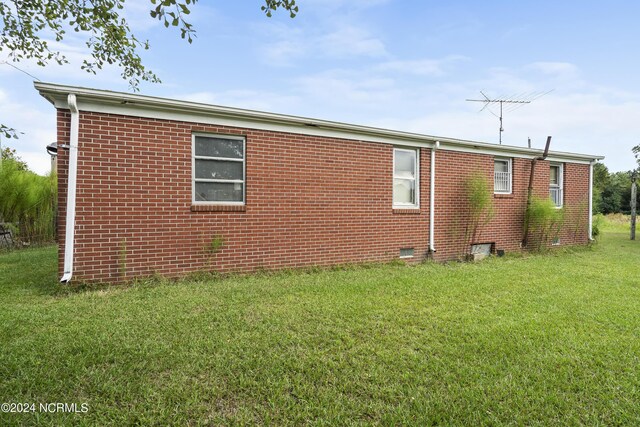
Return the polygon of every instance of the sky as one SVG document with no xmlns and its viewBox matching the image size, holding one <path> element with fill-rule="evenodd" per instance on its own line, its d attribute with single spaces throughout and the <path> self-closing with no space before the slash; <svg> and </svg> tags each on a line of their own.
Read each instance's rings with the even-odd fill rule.
<svg viewBox="0 0 640 427">
<path fill-rule="evenodd" d="M 191 45 L 181 39 L 176 28 L 166 28 L 148 16 L 149 0 L 127 0 L 124 12 L 136 37 L 150 40 L 151 49 L 142 53 L 143 63 L 162 79 L 162 84 L 141 83 L 139 94 L 179 99 L 471 140 L 498 144 L 499 124 L 496 106 L 482 110 L 483 103 L 465 101 L 482 97 L 532 100 L 530 104 L 504 105 L 503 144 L 525 146 L 529 137 L 534 148 L 543 148 L 547 135 L 552 136 L 551 150 L 604 155 L 604 163 L 611 172 L 631 170 L 637 165 L 630 149 L 640 143 L 640 24 L 640 2 L 578 0 L 522 2 L 505 1 L 357 0 L 298 0 L 299 14 L 292 20 L 282 10 L 269 19 L 261 11 L 262 0 L 228 1 L 198 1 L 187 20 L 195 26 L 197 37 Z M 8 54 L 0 51 L 0 122 L 22 132 L 18 140 L 2 138 L 2 147 L 13 147 L 35 173 L 48 173 L 51 163 L 44 146 L 56 140 L 54 107 L 34 90 L 32 78 L 5 63 Z M 40 67 L 30 61 L 14 64 L 41 81 L 126 92 L 132 92 L 116 67 L 108 67 L 94 76 L 79 69 L 87 53 L 83 39 L 72 33 L 60 43 L 50 43 L 65 53 L 72 64 Z"/>
</svg>

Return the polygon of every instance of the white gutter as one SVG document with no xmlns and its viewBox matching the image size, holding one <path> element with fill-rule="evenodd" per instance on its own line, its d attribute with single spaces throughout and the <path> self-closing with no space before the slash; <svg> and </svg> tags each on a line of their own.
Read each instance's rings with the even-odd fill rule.
<svg viewBox="0 0 640 427">
<path fill-rule="evenodd" d="M 593 168 L 594 162 L 590 162 L 589 167 L 589 184 L 588 207 L 589 211 L 588 222 L 588 237 L 590 241 L 593 240 L 592 228 L 593 224 L 593 213 L 592 215 L 593 207 L 592 205 L 593 201 Z"/>
<path fill-rule="evenodd" d="M 435 157 L 436 151 L 440 146 L 440 141 L 436 141 L 431 150 L 430 177 L 430 196 L 429 219 L 429 252 L 432 256 L 436 251 L 434 244 L 434 232 L 435 228 L 434 224 L 435 218 L 435 173 Z"/>
<path fill-rule="evenodd" d="M 60 281 L 64 283 L 71 280 L 73 272 L 74 238 L 75 226 L 76 192 L 78 157 L 79 114 L 77 106 L 75 94 L 68 94 L 67 102 L 71 113 L 68 174 L 66 218 L 65 227 L 64 273 Z"/>
</svg>

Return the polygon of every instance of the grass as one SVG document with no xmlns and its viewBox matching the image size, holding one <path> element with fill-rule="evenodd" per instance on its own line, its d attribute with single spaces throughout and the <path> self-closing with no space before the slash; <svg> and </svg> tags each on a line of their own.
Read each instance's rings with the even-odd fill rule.
<svg viewBox="0 0 640 427">
<path fill-rule="evenodd" d="M 628 241 L 628 226 L 607 223 L 599 243 L 589 248 L 558 251 L 543 255 L 509 256 L 476 264 L 425 264 L 413 267 L 391 265 L 168 282 L 158 279 L 126 286 L 69 289 L 56 284 L 55 248 L 30 249 L 0 255 L 0 402 L 88 403 L 87 413 L 0 414 L 0 425 L 178 425 L 289 424 L 530 425 L 640 425 L 640 281 L 639 277 L 640 243 Z"/>
</svg>

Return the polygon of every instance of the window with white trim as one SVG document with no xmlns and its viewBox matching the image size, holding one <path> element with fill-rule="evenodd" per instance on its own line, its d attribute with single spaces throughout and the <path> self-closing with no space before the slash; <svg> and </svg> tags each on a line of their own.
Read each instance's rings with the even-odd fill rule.
<svg viewBox="0 0 640 427">
<path fill-rule="evenodd" d="M 495 158 L 494 161 L 494 193 L 499 194 L 511 194 L 512 190 L 512 160 L 503 158 Z"/>
<path fill-rule="evenodd" d="M 215 135 L 193 134 L 193 203 L 201 203 L 243 205 L 245 200 L 245 139 L 242 137 Z"/>
<path fill-rule="evenodd" d="M 550 178 L 549 189 L 550 197 L 553 202 L 557 208 L 561 208 L 563 205 L 563 164 L 550 164 Z"/>
<path fill-rule="evenodd" d="M 419 198 L 418 192 L 419 186 L 418 178 L 419 174 L 418 169 L 418 149 L 394 148 L 393 155 L 393 207 L 398 208 L 417 208 L 419 204 L 418 202 Z"/>
</svg>

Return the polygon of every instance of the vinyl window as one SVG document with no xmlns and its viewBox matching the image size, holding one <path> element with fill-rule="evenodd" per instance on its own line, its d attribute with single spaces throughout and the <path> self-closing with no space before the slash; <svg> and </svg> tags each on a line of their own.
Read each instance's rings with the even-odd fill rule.
<svg viewBox="0 0 640 427">
<path fill-rule="evenodd" d="M 394 148 L 393 154 L 393 207 L 398 208 L 418 208 L 418 192 L 419 185 L 418 178 L 419 174 L 418 153 L 417 149 Z"/>
<path fill-rule="evenodd" d="M 512 163 L 511 159 L 500 159 L 498 158 L 494 160 L 494 193 L 499 194 L 511 194 L 512 190 Z"/>
<path fill-rule="evenodd" d="M 561 208 L 563 205 L 563 164 L 550 164 L 550 178 L 549 189 L 550 197 L 553 202 L 557 208 Z"/>
<path fill-rule="evenodd" d="M 241 137 L 214 135 L 193 135 L 193 203 L 210 204 L 243 205 L 245 201 L 245 139 Z"/>
</svg>

